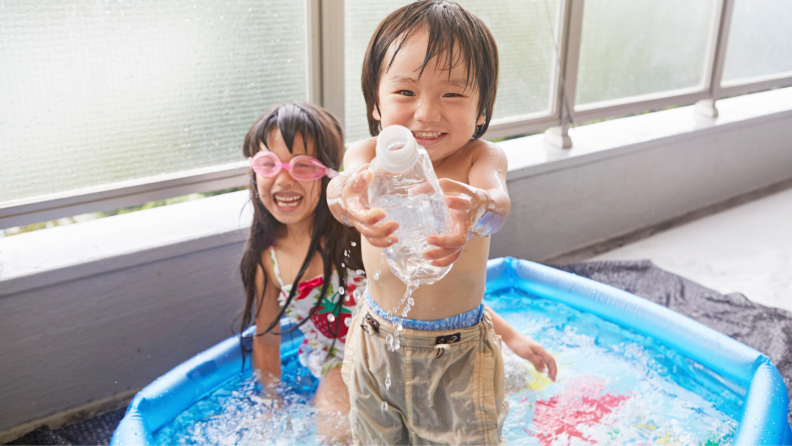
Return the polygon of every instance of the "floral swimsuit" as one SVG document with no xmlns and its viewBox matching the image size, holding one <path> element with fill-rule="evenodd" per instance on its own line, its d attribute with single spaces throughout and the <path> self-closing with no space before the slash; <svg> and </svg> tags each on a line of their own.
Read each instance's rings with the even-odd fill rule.
<svg viewBox="0 0 792 446">
<path fill-rule="evenodd" d="M 345 342 L 348 329 L 346 320 L 350 319 L 357 303 L 358 295 L 366 288 L 365 273 L 347 269 L 347 282 L 345 292 L 340 293 L 339 278 L 337 272 L 333 271 L 330 284 L 319 308 L 300 329 L 304 332 L 305 338 L 298 351 L 298 356 L 302 365 L 308 368 L 314 376 L 319 377 L 330 368 L 339 367 L 343 364 Z M 295 324 L 304 320 L 315 306 L 324 283 L 322 275 L 299 283 L 297 292 L 285 313 Z M 280 287 L 279 300 L 280 307 L 285 305 L 293 285 L 283 283 L 274 249 L 270 246 L 269 251 L 274 271 Z M 338 327 L 338 336 L 334 343 L 330 328 Z M 334 311 L 338 299 L 345 299 L 343 305 Z"/>
</svg>

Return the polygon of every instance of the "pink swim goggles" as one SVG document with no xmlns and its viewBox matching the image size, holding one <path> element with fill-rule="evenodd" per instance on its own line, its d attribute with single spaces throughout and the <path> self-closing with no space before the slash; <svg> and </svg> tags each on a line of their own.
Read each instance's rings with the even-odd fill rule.
<svg viewBox="0 0 792 446">
<path fill-rule="evenodd" d="M 259 152 L 250 160 L 251 168 L 260 175 L 267 177 L 273 177 L 279 173 L 281 169 L 287 169 L 294 180 L 303 181 L 309 181 L 324 177 L 333 178 L 338 175 L 338 172 L 325 166 L 320 162 L 314 158 L 306 155 L 300 155 L 291 159 L 289 163 L 283 163 L 273 152 Z"/>
</svg>

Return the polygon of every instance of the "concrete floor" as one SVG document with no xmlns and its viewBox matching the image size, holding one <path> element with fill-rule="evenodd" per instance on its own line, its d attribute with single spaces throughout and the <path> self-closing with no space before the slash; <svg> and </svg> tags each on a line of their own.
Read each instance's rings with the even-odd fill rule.
<svg viewBox="0 0 792 446">
<path fill-rule="evenodd" d="M 723 294 L 738 292 L 757 303 L 792 311 L 792 188 L 777 193 L 665 231 L 594 257 L 588 260 L 624 260 L 649 259 L 660 268 L 687 278 Z"/>
</svg>

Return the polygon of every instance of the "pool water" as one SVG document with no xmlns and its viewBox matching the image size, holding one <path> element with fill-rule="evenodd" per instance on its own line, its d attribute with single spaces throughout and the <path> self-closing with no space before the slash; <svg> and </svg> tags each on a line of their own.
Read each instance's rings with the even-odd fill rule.
<svg viewBox="0 0 792 446">
<path fill-rule="evenodd" d="M 647 337 L 557 302 L 531 297 L 518 290 L 510 289 L 503 293 L 488 297 L 487 303 L 512 325 L 539 342 L 554 356 L 558 365 L 557 381 L 553 382 L 505 347 L 504 356 L 510 410 L 503 432 L 509 445 L 588 445 L 592 444 L 679 445 L 729 445 L 736 432 L 744 401 L 737 387 L 698 364 Z M 281 390 L 285 407 L 273 412 L 269 402 L 261 398 L 250 372 L 241 374 L 191 407 L 155 433 L 156 444 L 316 444 L 315 411 L 309 403 L 317 381 L 290 357 L 283 365 L 284 382 L 292 383 Z"/>
</svg>

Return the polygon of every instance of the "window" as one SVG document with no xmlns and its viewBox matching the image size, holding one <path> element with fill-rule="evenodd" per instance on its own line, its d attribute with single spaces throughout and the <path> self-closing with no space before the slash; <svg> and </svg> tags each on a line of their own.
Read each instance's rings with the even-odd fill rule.
<svg viewBox="0 0 792 446">
<path fill-rule="evenodd" d="M 582 27 L 576 96 L 575 104 L 583 105 L 676 90 L 704 88 L 708 54 L 712 45 L 711 40 L 717 2 L 713 0 L 662 0 L 588 0 L 585 4 Z"/>
<path fill-rule="evenodd" d="M 234 2 L 154 0 L 107 0 L 64 2 L 45 0 L 37 2 L 4 2 L 0 11 L 0 227 L 5 228 L 189 194 L 245 185 L 246 167 L 240 151 L 243 136 L 255 118 L 275 102 L 313 100 L 343 118 L 348 143 L 369 136 L 360 79 L 364 50 L 377 25 L 385 16 L 411 0 L 238 0 Z M 565 137 L 568 124 L 704 101 L 697 109 L 717 113 L 712 104 L 717 98 L 792 84 L 792 4 L 787 0 L 514 0 L 458 0 L 490 27 L 498 44 L 501 64 L 495 113 L 486 138 L 506 137 L 554 128 L 548 143 L 569 145 Z"/>
<path fill-rule="evenodd" d="M 5 2 L 0 10 L 0 104 L 0 202 L 27 198 L 243 161 L 241 146 L 244 135 L 256 117 L 276 101 L 306 100 L 307 71 L 305 2 L 241 0 L 235 2 L 142 0 L 137 2 L 44 0 L 33 2 Z"/>
<path fill-rule="evenodd" d="M 726 86 L 745 82 L 751 79 L 783 74 L 792 75 L 792 2 L 785 0 L 735 0 L 729 37 L 723 76 L 723 85 Z"/>
</svg>

